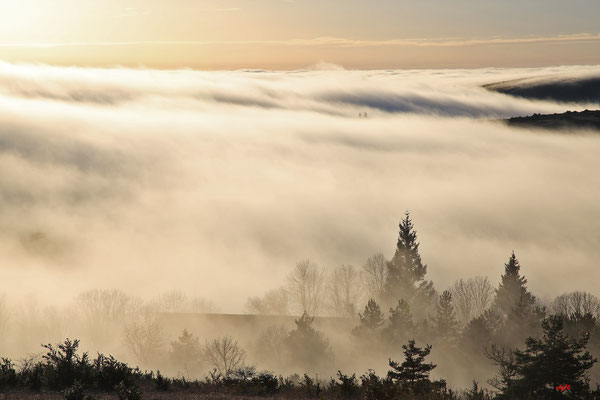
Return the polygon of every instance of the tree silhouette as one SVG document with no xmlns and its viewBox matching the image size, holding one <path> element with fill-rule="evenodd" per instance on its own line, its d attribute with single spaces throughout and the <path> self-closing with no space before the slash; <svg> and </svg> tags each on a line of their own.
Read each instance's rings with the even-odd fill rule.
<svg viewBox="0 0 600 400">
<path fill-rule="evenodd" d="M 452 295 L 450 291 L 446 290 L 441 295 L 436 306 L 436 315 L 433 319 L 434 328 L 437 337 L 446 341 L 456 337 L 458 333 L 458 326 L 459 324 L 457 320 L 456 315 L 452 301 Z"/>
<path fill-rule="evenodd" d="M 374 299 L 370 299 L 366 305 L 363 313 L 359 313 L 360 325 L 353 329 L 352 333 L 356 336 L 363 337 L 369 337 L 374 335 L 377 331 L 384 323 L 383 314 L 381 311 L 379 306 Z"/>
<path fill-rule="evenodd" d="M 388 262 L 382 253 L 376 253 L 368 259 L 362 267 L 361 275 L 363 283 L 369 297 L 379 300 L 381 299 L 385 291 L 385 286 L 387 279 L 388 270 L 387 265 Z"/>
<path fill-rule="evenodd" d="M 357 310 L 357 305 L 360 301 L 361 293 L 361 289 L 360 274 L 354 266 L 348 265 L 342 265 L 331 272 L 329 276 L 327 299 L 327 308 L 332 316 L 345 317 L 355 317 Z"/>
<path fill-rule="evenodd" d="M 324 304 L 324 296 L 326 277 L 324 269 L 312 261 L 307 259 L 299 262 L 288 278 L 288 288 L 289 294 L 294 303 L 298 311 L 312 315 L 318 315 Z"/>
<path fill-rule="evenodd" d="M 201 354 L 202 359 L 224 377 L 228 377 L 233 372 L 237 369 L 243 366 L 245 358 L 245 352 L 231 336 L 223 336 L 225 337 L 217 338 L 210 342 L 206 342 L 202 349 Z"/>
<path fill-rule="evenodd" d="M 328 365 L 333 357 L 333 354 L 329 345 L 329 341 L 324 337 L 322 333 L 313 328 L 314 317 L 309 316 L 306 312 L 301 317 L 295 320 L 296 329 L 290 331 L 285 341 L 285 345 L 290 357 L 290 362 L 294 365 L 305 370 L 321 370 Z"/>
<path fill-rule="evenodd" d="M 388 380 L 392 381 L 400 388 L 401 392 L 410 393 L 417 395 L 431 394 L 445 392 L 446 382 L 443 380 L 432 382 L 429 378 L 429 373 L 437 366 L 432 363 L 426 363 L 425 359 L 429 354 L 432 346 L 428 345 L 424 348 L 417 347 L 414 340 L 410 340 L 407 345 L 402 346 L 404 351 L 405 359 L 402 365 L 389 359 L 389 365 L 392 369 L 388 371 Z M 425 397 L 428 398 L 447 398 L 445 397 Z"/>
<path fill-rule="evenodd" d="M 562 316 L 551 316 L 542 322 L 543 335 L 540 339 L 532 337 L 527 338 L 525 350 L 516 350 L 508 357 L 491 357 L 502 370 L 512 373 L 511 379 L 502 378 L 498 387 L 502 390 L 499 398 L 503 399 L 540 398 L 546 399 L 563 398 L 563 394 L 555 389 L 560 385 L 570 385 L 570 392 L 577 398 L 585 398 L 590 393 L 587 372 L 597 360 L 592 357 L 589 352 L 585 350 L 588 340 L 587 335 L 578 339 L 570 338 L 565 331 Z"/>
<path fill-rule="evenodd" d="M 533 305 L 535 302 L 535 298 L 527 289 L 526 285 L 527 281 L 525 277 L 520 275 L 520 265 L 513 251 L 508 263 L 505 264 L 505 271 L 501 278 L 501 282 L 496 292 L 496 297 L 494 303 L 494 308 L 503 316 L 507 316 L 519 302 L 525 305 Z"/>
<path fill-rule="evenodd" d="M 179 367 L 181 367 L 188 377 L 197 369 L 200 360 L 201 352 L 201 346 L 198 338 L 184 329 L 176 341 L 171 341 L 171 351 L 170 355 L 173 362 Z"/>
<path fill-rule="evenodd" d="M 382 333 L 384 338 L 392 345 L 396 345 L 405 342 L 410 334 L 414 333 L 414 326 L 409 304 L 406 301 L 402 299 L 398 301 L 398 305 L 394 308 L 390 308 L 390 314 L 388 318 L 389 322 L 387 326 L 384 328 Z"/>
<path fill-rule="evenodd" d="M 407 212 L 404 219 L 399 223 L 399 235 L 397 243 L 397 248 L 394 256 L 388 264 L 388 273 L 385 288 L 384 297 L 389 304 L 393 304 L 399 299 L 403 299 L 410 303 L 412 310 L 425 308 L 432 302 L 434 293 L 433 283 L 424 279 L 427 271 L 427 266 L 423 264 L 419 252 L 419 244 L 417 240 L 417 233 L 412 223 L 409 213 Z"/>
</svg>

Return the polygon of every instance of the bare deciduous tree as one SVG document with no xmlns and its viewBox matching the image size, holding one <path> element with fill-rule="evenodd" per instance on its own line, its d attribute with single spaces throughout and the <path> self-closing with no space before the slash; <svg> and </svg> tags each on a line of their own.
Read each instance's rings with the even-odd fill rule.
<svg viewBox="0 0 600 400">
<path fill-rule="evenodd" d="M 186 313 L 190 312 L 197 313 L 208 313 L 215 312 L 217 308 L 212 302 L 201 297 L 195 297 L 191 299 L 181 290 L 172 290 L 163 293 L 151 300 L 150 304 L 157 312 L 172 313 Z"/>
<path fill-rule="evenodd" d="M 491 362 L 493 364 L 499 368 L 498 375 L 488 381 L 489 384 L 498 390 L 503 391 L 517 378 L 518 374 L 514 367 L 515 361 L 515 356 L 514 351 L 505 347 L 492 344 L 490 348 L 486 348 L 484 352 L 485 355 Z"/>
<path fill-rule="evenodd" d="M 462 324 L 466 326 L 472 319 L 480 316 L 491 306 L 494 295 L 494 290 L 487 277 L 475 277 L 464 280 L 463 278 L 454 283 L 450 290 L 452 295 L 453 304 L 456 309 L 459 318 Z"/>
<path fill-rule="evenodd" d="M 298 262 L 295 268 L 288 278 L 290 295 L 296 306 L 296 311 L 302 313 L 306 312 L 310 315 L 318 315 L 323 307 L 324 297 L 324 291 L 326 276 L 325 271 L 315 263 L 309 260 Z"/>
<path fill-rule="evenodd" d="M 83 312 L 85 317 L 100 320 L 104 323 L 118 322 L 122 321 L 127 313 L 132 302 L 132 298 L 120 290 L 113 289 L 111 290 L 91 290 L 83 292 L 76 298 L 77 303 Z"/>
<path fill-rule="evenodd" d="M 333 270 L 329 278 L 327 305 L 330 313 L 334 316 L 345 317 L 353 317 L 357 315 L 357 308 L 361 298 L 361 286 L 360 275 L 357 269 L 350 265 L 343 265 Z"/>
<path fill-rule="evenodd" d="M 152 306 L 155 307 L 157 312 L 186 312 L 188 309 L 189 302 L 188 298 L 186 294 L 179 290 L 172 290 L 161 294 L 157 297 L 151 302 Z"/>
<path fill-rule="evenodd" d="M 251 297 L 248 299 L 246 307 L 248 312 L 252 314 L 265 315 L 287 315 L 289 312 L 289 296 L 287 290 L 282 288 L 268 291 L 261 297 Z"/>
<path fill-rule="evenodd" d="M 362 267 L 361 276 L 368 298 L 380 299 L 385 289 L 385 284 L 387 280 L 387 261 L 385 257 L 382 253 L 376 253 L 368 259 Z"/>
<path fill-rule="evenodd" d="M 588 314 L 600 319 L 600 299 L 591 293 L 577 291 L 570 293 L 566 293 L 557 297 L 552 304 L 552 311 L 556 314 L 561 314 L 570 317 L 581 317 Z"/>
<path fill-rule="evenodd" d="M 225 336 L 206 343 L 203 347 L 201 353 L 201 358 L 219 373 L 224 376 L 228 376 L 233 371 L 243 366 L 245 358 L 245 351 L 237 345 L 239 343 L 230 336 Z"/>
<path fill-rule="evenodd" d="M 97 345 L 105 343 L 113 337 L 113 332 L 125 322 L 141 305 L 141 301 L 129 296 L 122 291 L 115 289 L 109 290 L 89 290 L 81 293 L 77 296 L 76 303 L 81 313 L 87 328 L 90 339 Z"/>
<path fill-rule="evenodd" d="M 285 342 L 288 333 L 285 327 L 280 325 L 268 327 L 261 333 L 256 342 L 254 347 L 255 355 L 258 359 L 266 365 L 276 370 L 280 370 L 284 367 L 285 359 Z"/>
<path fill-rule="evenodd" d="M 152 362 L 165 344 L 165 338 L 163 328 L 158 319 L 157 313 L 153 310 L 147 308 L 142 310 L 136 318 L 126 324 L 125 329 L 125 345 L 135 356 L 140 363 L 145 364 Z"/>
<path fill-rule="evenodd" d="M 211 301 L 201 297 L 193 297 L 189 303 L 189 312 L 198 313 L 213 313 L 218 311 L 217 306 Z"/>
</svg>

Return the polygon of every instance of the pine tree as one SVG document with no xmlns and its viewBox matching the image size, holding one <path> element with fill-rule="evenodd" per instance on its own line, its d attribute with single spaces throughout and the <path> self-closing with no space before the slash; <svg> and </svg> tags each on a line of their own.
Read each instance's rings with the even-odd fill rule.
<svg viewBox="0 0 600 400">
<path fill-rule="evenodd" d="M 452 301 L 452 296 L 450 291 L 446 290 L 442 294 L 438 300 L 436 307 L 436 315 L 433 319 L 434 327 L 437 337 L 446 341 L 451 340 L 457 336 L 458 332 L 458 322 Z"/>
<path fill-rule="evenodd" d="M 428 345 L 424 348 L 416 347 L 414 339 L 410 339 L 407 345 L 402 346 L 406 360 L 401 364 L 390 359 L 388 364 L 392 369 L 388 373 L 388 378 L 395 382 L 408 387 L 413 387 L 417 384 L 423 382 L 429 382 L 429 373 L 437 366 L 432 363 L 426 363 L 425 359 L 430 353 L 432 345 Z"/>
<path fill-rule="evenodd" d="M 570 338 L 564 330 L 562 316 L 552 316 L 542 321 L 542 327 L 544 334 L 541 339 L 530 337 L 526 340 L 526 347 L 524 351 L 518 350 L 514 351 L 514 356 L 505 358 L 499 363 L 495 360 L 500 367 L 510 371 L 514 371 L 514 379 L 504 379 L 500 398 L 536 398 L 545 399 L 564 398 L 563 394 L 555 389 L 560 385 L 570 385 L 570 393 L 576 398 L 586 398 L 589 393 L 589 380 L 586 372 L 593 366 L 596 361 L 585 348 L 589 339 L 586 335 L 579 339 Z"/>
<path fill-rule="evenodd" d="M 503 330 L 504 334 L 502 340 L 505 344 L 515 345 L 522 342 L 526 338 L 530 336 L 537 336 L 540 332 L 541 323 L 545 316 L 545 309 L 535 305 L 528 297 L 522 296 L 507 314 Z"/>
<path fill-rule="evenodd" d="M 306 312 L 295 321 L 296 329 L 290 331 L 284 342 L 286 348 L 290 359 L 290 363 L 298 367 L 303 370 L 322 370 L 328 367 L 333 359 L 333 353 L 330 347 L 329 342 L 321 333 L 313 328 L 314 317 L 309 316 Z"/>
<path fill-rule="evenodd" d="M 389 304 L 394 304 L 397 300 L 402 299 L 407 300 L 414 310 L 418 308 L 419 312 L 422 306 L 427 306 L 431 303 L 434 294 L 433 283 L 424 279 L 427 271 L 427 265 L 423 264 L 419 252 L 419 243 L 417 240 L 417 233 L 412 223 L 409 213 L 407 212 L 404 219 L 399 223 L 399 235 L 397 243 L 397 248 L 394 256 L 388 264 L 388 273 L 385 286 L 384 297 Z"/>
<path fill-rule="evenodd" d="M 407 339 L 414 331 L 413 317 L 411 313 L 409 304 L 405 300 L 400 299 L 396 308 L 390 308 L 390 314 L 388 318 L 389 322 L 387 326 L 383 329 L 382 333 L 385 340 L 392 345 L 396 345 L 405 342 Z"/>
<path fill-rule="evenodd" d="M 374 299 L 370 299 L 366 305 L 363 314 L 359 313 L 360 325 L 353 329 L 352 333 L 356 336 L 361 337 L 368 337 L 374 335 L 378 329 L 382 326 L 384 322 L 383 315 L 379 306 Z"/>
<path fill-rule="evenodd" d="M 513 252 L 507 264 L 505 264 L 505 271 L 501 278 L 501 282 L 496 292 L 494 307 L 501 315 L 505 317 L 509 315 L 515 306 L 521 303 L 526 306 L 535 304 L 535 297 L 528 291 L 526 286 L 527 282 L 526 278 L 520 275 L 520 265 L 513 250 Z"/>
<path fill-rule="evenodd" d="M 170 356 L 174 364 L 183 369 L 181 372 L 185 372 L 185 376 L 189 376 L 195 372 L 200 363 L 201 346 L 200 345 L 199 338 L 188 332 L 185 328 L 176 341 L 171 342 L 171 346 L 172 348 Z"/>
</svg>

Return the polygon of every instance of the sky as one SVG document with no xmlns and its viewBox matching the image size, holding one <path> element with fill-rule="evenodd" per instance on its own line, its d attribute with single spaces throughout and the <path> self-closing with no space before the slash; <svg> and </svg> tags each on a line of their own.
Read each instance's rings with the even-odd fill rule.
<svg viewBox="0 0 600 400">
<path fill-rule="evenodd" d="M 0 59 L 11 62 L 26 62 L 89 66 L 123 66 L 159 68 L 232 69 L 248 68 L 284 70 L 304 68 L 325 63 L 332 63 L 355 69 L 416 68 L 526 67 L 565 64 L 596 64 L 600 62 L 600 29 L 596 20 L 600 12 L 600 3 L 595 0 L 425 0 L 415 1 L 393 0 L 191 0 L 22 0 L 18 2 L 0 1 Z"/>
</svg>

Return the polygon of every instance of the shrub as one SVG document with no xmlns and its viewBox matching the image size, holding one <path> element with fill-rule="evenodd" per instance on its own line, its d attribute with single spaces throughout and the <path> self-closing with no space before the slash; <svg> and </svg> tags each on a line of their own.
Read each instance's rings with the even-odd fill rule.
<svg viewBox="0 0 600 400">
<path fill-rule="evenodd" d="M 93 365 L 95 376 L 95 382 L 100 389 L 110 391 L 118 384 L 123 381 L 130 382 L 134 374 L 133 370 L 126 364 L 117 360 L 111 355 L 107 357 L 98 353 L 98 357 L 94 360 Z"/>
<path fill-rule="evenodd" d="M 357 381 L 355 373 L 350 376 L 344 374 L 340 371 L 338 371 L 338 378 L 339 382 L 333 379 L 331 380 L 330 389 L 333 390 L 338 398 L 346 399 L 350 399 L 358 397 L 360 393 L 360 386 Z"/>
<path fill-rule="evenodd" d="M 76 381 L 73 384 L 62 392 L 65 400 L 84 400 L 84 388 L 83 386 L 80 382 Z"/>
<path fill-rule="evenodd" d="M 268 372 L 262 372 L 252 379 L 253 384 L 257 389 L 256 394 L 261 395 L 271 395 L 277 393 L 279 389 L 279 383 L 277 378 L 272 374 Z"/>
<path fill-rule="evenodd" d="M 161 371 L 157 371 L 156 377 L 152 379 L 155 384 L 158 391 L 168 391 L 169 387 L 170 387 L 171 381 L 169 378 L 165 378 L 160 372 Z"/>
<path fill-rule="evenodd" d="M 322 388 L 320 382 L 316 379 L 312 379 L 305 373 L 302 379 L 299 384 L 302 389 L 307 396 L 311 398 L 319 398 L 322 392 Z"/>
<path fill-rule="evenodd" d="M 87 353 L 83 353 L 80 357 L 77 353 L 79 345 L 79 340 L 72 341 L 67 338 L 64 343 L 60 344 L 56 347 L 50 344 L 42 345 L 48 352 L 42 357 L 46 361 L 45 370 L 45 377 L 48 385 L 52 388 L 61 389 L 71 386 L 77 380 L 83 383 L 87 383 L 91 382 L 92 378 L 93 367 L 90 362 Z"/>
<path fill-rule="evenodd" d="M 134 382 L 129 382 L 121 381 L 115 388 L 116 391 L 120 400 L 142 400 L 142 394 L 140 389 Z"/>
<path fill-rule="evenodd" d="M 19 384 L 31 390 L 38 391 L 41 389 L 43 382 L 45 368 L 41 362 L 34 360 L 36 359 L 32 357 L 23 360 L 20 372 L 18 375 L 18 380 Z"/>
<path fill-rule="evenodd" d="M 396 390 L 394 385 L 390 379 L 383 379 L 377 376 L 373 370 L 369 370 L 367 374 L 360 377 L 365 400 L 390 400 L 394 398 Z"/>
<path fill-rule="evenodd" d="M 10 360 L 6 358 L 2 358 L 0 361 L 0 390 L 1 390 L 7 387 L 14 387 L 17 383 L 17 374 L 13 364 Z"/>
</svg>

